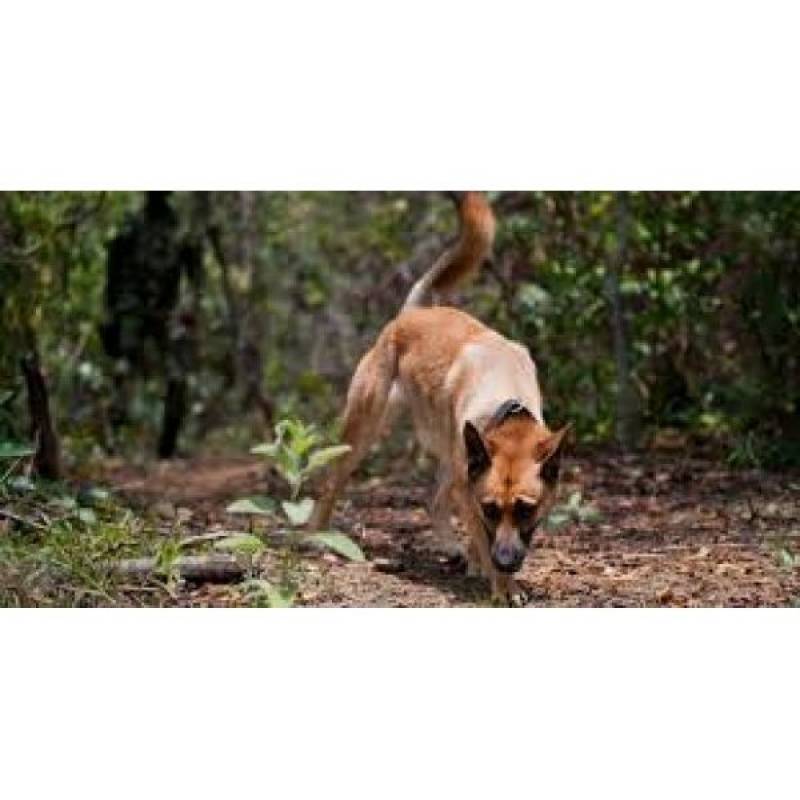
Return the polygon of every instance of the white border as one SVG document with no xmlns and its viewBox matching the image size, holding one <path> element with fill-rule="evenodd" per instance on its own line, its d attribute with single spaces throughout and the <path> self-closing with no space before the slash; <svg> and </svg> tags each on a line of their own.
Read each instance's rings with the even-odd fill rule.
<svg viewBox="0 0 800 800">
<path fill-rule="evenodd" d="M 4 653 L 0 674 L 4 695 L 0 736 L 5 794 L 18 800 L 56 795 L 67 798 L 234 797 L 252 793 L 284 797 L 406 798 L 421 796 L 499 796 L 543 792 L 552 797 L 776 797 L 795 782 L 798 644 L 796 611 L 466 610 L 458 611 L 141 611 L 51 612 L 36 610 L 0 614 Z"/>
<path fill-rule="evenodd" d="M 0 125 L 0 188 L 116 189 L 743 188 L 794 189 L 799 185 L 796 4 L 785 2 L 509 2 L 307 2 L 48 2 L 4 3 L 0 18 L 3 121 Z M 3 786 L 8 797 L 243 796 L 244 791 L 294 796 L 495 796 L 541 791 L 548 797 L 774 797 L 795 784 L 798 643 L 796 613 L 771 611 L 289 612 L 32 612 L 0 611 Z"/>
<path fill-rule="evenodd" d="M 791 189 L 799 187 L 796 3 L 677 0 L 667 3 L 628 0 L 544 2 L 416 0 L 393 6 L 371 2 L 295 0 L 291 3 L 122 2 L 32 0 L 4 7 L 0 37 L 4 119 L 0 131 L 0 180 L 4 188 L 119 189 L 428 189 L 432 188 L 557 189 Z"/>
</svg>

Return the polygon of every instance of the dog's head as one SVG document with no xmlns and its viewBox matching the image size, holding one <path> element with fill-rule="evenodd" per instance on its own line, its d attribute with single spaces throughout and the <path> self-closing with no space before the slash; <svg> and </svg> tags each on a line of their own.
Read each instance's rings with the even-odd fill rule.
<svg viewBox="0 0 800 800">
<path fill-rule="evenodd" d="M 547 514 L 554 501 L 560 466 L 561 453 L 568 425 L 554 433 L 528 416 L 522 418 L 511 418 L 482 435 L 470 422 L 465 423 L 463 434 L 466 451 L 468 480 L 470 494 L 487 534 L 494 566 L 503 573 L 514 573 L 520 568 L 530 545 L 534 531 Z"/>
</svg>

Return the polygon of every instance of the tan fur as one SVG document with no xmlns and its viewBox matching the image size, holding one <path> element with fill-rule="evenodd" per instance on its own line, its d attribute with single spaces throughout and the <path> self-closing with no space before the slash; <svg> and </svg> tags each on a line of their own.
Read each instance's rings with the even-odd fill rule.
<svg viewBox="0 0 800 800">
<path fill-rule="evenodd" d="M 404 306 L 404 310 L 425 305 L 435 299 L 440 302 L 442 297 L 456 286 L 465 282 L 477 272 L 481 266 L 489 257 L 495 233 L 495 220 L 492 210 L 483 194 L 475 192 L 464 192 L 458 200 L 458 210 L 460 222 L 460 230 L 458 239 L 454 244 L 446 249 L 433 265 L 414 286 L 409 294 Z"/>
<path fill-rule="evenodd" d="M 564 431 L 553 433 L 545 426 L 536 368 L 526 348 L 503 337 L 464 312 L 448 307 L 420 308 L 438 288 L 451 287 L 477 269 L 489 254 L 494 233 L 494 218 L 483 196 L 470 192 L 459 204 L 462 226 L 460 240 L 416 284 L 402 312 L 382 330 L 373 348 L 362 358 L 351 381 L 344 415 L 343 440 L 353 448 L 333 469 L 316 506 L 311 525 L 322 529 L 328 524 L 337 495 L 400 404 L 409 407 L 421 445 L 439 461 L 440 469 L 432 510 L 433 529 L 443 542 L 454 541 L 450 521 L 451 511 L 457 511 L 468 536 L 467 554 L 470 572 L 479 572 L 491 581 L 493 593 L 506 599 L 517 591 L 512 578 L 494 567 L 492 546 L 519 546 L 521 534 L 514 522 L 515 503 L 536 503 L 536 520 L 545 514 L 554 494 L 553 481 L 542 480 L 542 467 L 558 455 Z M 474 425 L 492 461 L 480 476 L 470 481 L 464 435 L 466 423 Z M 513 416 L 494 426 L 491 419 L 501 403 L 515 397 L 530 411 L 530 415 Z M 487 526 L 480 503 L 496 503 L 502 515 L 497 525 Z M 495 541 L 491 544 L 489 526 Z"/>
</svg>

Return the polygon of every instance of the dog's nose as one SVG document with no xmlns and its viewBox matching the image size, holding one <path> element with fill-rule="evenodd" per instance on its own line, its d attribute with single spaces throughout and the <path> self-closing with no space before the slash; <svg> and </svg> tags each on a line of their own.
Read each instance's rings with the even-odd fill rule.
<svg viewBox="0 0 800 800">
<path fill-rule="evenodd" d="M 492 559 L 495 565 L 500 571 L 507 572 L 513 572 L 520 568 L 524 556 L 524 552 L 507 543 L 498 542 L 492 550 Z"/>
</svg>

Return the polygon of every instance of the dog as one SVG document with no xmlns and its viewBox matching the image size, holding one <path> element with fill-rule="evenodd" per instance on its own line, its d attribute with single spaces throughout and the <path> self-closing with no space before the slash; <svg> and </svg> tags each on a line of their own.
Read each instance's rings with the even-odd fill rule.
<svg viewBox="0 0 800 800">
<path fill-rule="evenodd" d="M 515 604 L 525 597 L 513 576 L 521 567 L 535 531 L 554 502 L 567 426 L 552 432 L 545 423 L 536 366 L 525 346 L 507 339 L 463 311 L 436 303 L 477 272 L 490 256 L 497 222 L 483 193 L 465 192 L 455 197 L 461 226 L 457 239 L 412 288 L 400 313 L 382 329 L 375 344 L 359 362 L 348 389 L 341 440 L 352 449 L 330 469 L 309 524 L 319 530 L 327 526 L 339 493 L 375 440 L 390 427 L 400 408 L 409 408 L 421 446 L 438 460 L 439 470 L 431 511 L 432 530 L 442 543 L 457 541 L 450 518 L 454 510 L 465 528 L 467 573 L 488 578 L 494 599 Z"/>
</svg>

